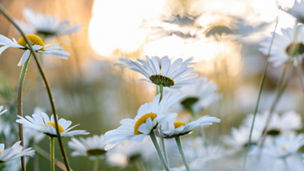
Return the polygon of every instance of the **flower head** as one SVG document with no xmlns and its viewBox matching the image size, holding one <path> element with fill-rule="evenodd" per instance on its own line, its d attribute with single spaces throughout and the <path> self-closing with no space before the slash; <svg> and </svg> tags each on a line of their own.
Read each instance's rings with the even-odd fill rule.
<svg viewBox="0 0 304 171">
<path fill-rule="evenodd" d="M 296 18 L 298 22 L 303 23 L 304 23 L 304 15 L 303 11 L 304 7 L 304 2 L 303 0 L 297 1 L 299 0 L 294 0 L 294 2 L 293 6 L 289 9 L 282 9 L 282 7 L 280 7 L 282 10 L 288 13 Z"/>
<path fill-rule="evenodd" d="M 304 30 L 303 26 L 299 25 L 294 28 L 295 29 L 289 28 L 280 30 L 283 32 L 281 34 L 277 33 L 275 33 L 275 37 L 273 41 L 272 50 L 269 57 L 268 61 L 273 63 L 274 66 L 279 66 L 283 64 L 288 61 L 292 61 L 295 65 L 301 63 L 304 55 Z M 263 54 L 267 55 L 269 47 L 271 43 L 271 37 L 267 37 L 265 40 L 260 43 L 260 49 L 259 49 Z"/>
<path fill-rule="evenodd" d="M 69 56 L 69 52 L 64 51 L 64 49 L 58 45 L 61 43 L 51 44 L 45 44 L 39 36 L 34 34 L 27 34 L 26 36 L 27 38 L 30 42 L 34 51 L 38 53 L 55 56 L 63 59 L 67 59 L 67 56 Z M 18 64 L 18 66 L 20 66 L 24 64 L 28 59 L 31 53 L 23 37 L 22 37 L 17 41 L 14 39 L 10 40 L 10 39 L 0 34 L 0 45 L 2 45 L 0 48 L 0 54 L 8 48 L 10 47 L 14 48 L 18 48 L 24 50 L 24 52 Z"/>
<path fill-rule="evenodd" d="M 219 99 L 219 95 L 216 92 L 217 88 L 216 84 L 210 81 L 209 82 L 207 78 L 201 77 L 203 78 L 195 79 L 192 84 L 183 87 L 179 90 L 174 90 L 177 91 L 181 91 L 184 96 L 183 100 L 182 98 L 177 108 L 179 109 L 192 110 L 196 113 L 210 105 L 213 102 L 218 99 Z"/>
<path fill-rule="evenodd" d="M 143 74 L 146 78 L 140 79 L 146 81 L 151 82 L 157 85 L 161 85 L 165 87 L 175 88 L 179 88 L 184 85 L 191 84 L 193 80 L 198 74 L 190 73 L 194 68 L 188 66 L 191 62 L 192 58 L 185 60 L 179 58 L 173 61 L 171 61 L 168 57 L 164 57 L 160 58 L 156 56 L 150 57 L 146 56 L 146 60 L 139 59 L 136 61 L 130 60 L 125 58 L 121 58 L 117 65 L 126 66 L 133 70 Z"/>
<path fill-rule="evenodd" d="M 68 143 L 69 147 L 73 149 L 74 151 L 72 154 L 72 156 L 86 156 L 94 158 L 99 157 L 103 157 L 104 155 L 110 147 L 106 145 L 104 139 L 104 135 L 99 135 L 101 136 L 95 135 L 94 136 L 86 138 L 79 138 L 81 139 L 72 138 L 72 140 Z"/>
<path fill-rule="evenodd" d="M 160 95 L 157 95 L 152 102 L 143 104 L 138 110 L 136 117 L 133 119 L 130 118 L 124 119 L 120 122 L 121 126 L 113 130 L 109 131 L 105 134 L 106 138 L 105 138 L 108 143 L 112 144 L 128 139 L 132 140 L 141 141 L 148 135 L 160 124 L 160 125 L 169 119 L 174 118 L 177 114 L 169 114 L 168 109 L 182 97 L 179 95 L 174 95 L 168 92 L 159 103 Z"/>
<path fill-rule="evenodd" d="M 220 121 L 221 120 L 215 117 L 205 116 L 202 117 L 194 121 L 188 123 L 182 122 L 174 122 L 170 121 L 166 123 L 168 124 L 163 124 L 166 125 L 162 127 L 159 133 L 159 135 L 165 138 L 172 138 L 177 136 L 181 136 L 189 133 L 194 129 L 200 126 L 206 126 L 211 125 L 214 123 L 219 123 Z"/>
<path fill-rule="evenodd" d="M 297 154 L 299 149 L 304 145 L 304 136 L 302 135 L 296 135 L 293 134 L 289 135 L 282 135 L 275 138 L 274 141 L 268 141 L 264 149 L 263 150 L 263 154 L 271 157 L 278 158 L 284 158 L 288 157 L 292 155 L 296 155 Z M 257 152 L 260 150 L 257 146 L 255 150 L 254 148 L 251 153 L 253 154 Z"/>
<path fill-rule="evenodd" d="M 46 113 L 39 111 L 30 116 L 26 116 L 24 117 L 18 116 L 19 119 L 16 120 L 16 122 L 25 126 L 36 130 L 42 132 L 47 135 L 50 136 L 55 137 L 57 136 L 55 126 L 54 116 L 52 115 L 50 119 Z M 61 136 L 70 137 L 77 135 L 85 135 L 90 134 L 84 130 L 76 130 L 70 131 L 74 128 L 79 125 L 77 125 L 71 126 L 72 122 L 68 120 L 62 118 L 58 120 L 59 133 L 60 131 Z"/>
<path fill-rule="evenodd" d="M 1 115 L 7 112 L 7 108 L 6 110 L 3 106 L 0 106 L 0 115 Z"/>
<path fill-rule="evenodd" d="M 5 149 L 5 145 L 4 144 L 0 144 L 0 163 L 5 162 L 16 159 L 23 156 L 32 156 L 34 155 L 34 151 L 30 148 L 22 149 L 24 148 L 20 145 L 20 141 L 18 141 L 11 147 L 7 149 Z"/>
<path fill-rule="evenodd" d="M 20 21 L 17 21 L 20 26 L 25 32 L 30 33 L 41 35 L 47 38 L 52 37 L 70 34 L 76 32 L 80 29 L 80 26 L 76 25 L 77 26 L 69 26 L 70 22 L 69 20 L 58 21 L 55 16 L 52 16 L 39 13 L 36 13 L 32 10 L 27 8 L 23 10 L 23 14 L 28 23 L 24 23 Z"/>
</svg>

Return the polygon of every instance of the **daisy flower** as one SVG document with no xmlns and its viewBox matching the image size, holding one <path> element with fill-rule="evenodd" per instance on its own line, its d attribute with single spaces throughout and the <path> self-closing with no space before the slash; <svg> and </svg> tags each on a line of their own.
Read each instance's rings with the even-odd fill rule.
<svg viewBox="0 0 304 171">
<path fill-rule="evenodd" d="M 30 148 L 23 149 L 23 147 L 19 144 L 22 142 L 18 141 L 11 147 L 7 149 L 5 149 L 5 145 L 4 144 L 0 144 L 0 163 L 1 163 L 16 159 L 23 156 L 32 156 L 34 155 L 34 151 Z"/>
<path fill-rule="evenodd" d="M 181 91 L 184 96 L 184 98 L 178 103 L 177 110 L 185 109 L 186 110 L 192 111 L 196 113 L 205 108 L 218 99 L 219 99 L 219 95 L 216 93 L 217 87 L 215 83 L 210 81 L 209 82 L 207 78 L 202 77 L 202 78 L 195 79 L 191 85 L 188 85 L 183 87 L 179 90 L 174 90 L 177 91 Z"/>
<path fill-rule="evenodd" d="M 105 133 L 106 140 L 109 144 L 113 144 L 128 139 L 137 141 L 141 141 L 148 135 L 160 124 L 164 123 L 168 119 L 176 117 L 176 114 L 168 114 L 168 108 L 178 101 L 182 97 L 179 95 L 174 95 L 170 93 L 167 93 L 160 102 L 160 95 L 157 95 L 152 102 L 143 104 L 138 110 L 136 115 L 134 119 L 128 118 L 124 119 L 120 122 L 121 126 L 113 130 L 109 131 Z"/>
<path fill-rule="evenodd" d="M 167 124 L 163 124 L 166 126 L 163 126 L 159 133 L 159 135 L 165 138 L 171 138 L 184 135 L 189 133 L 194 129 L 200 126 L 208 126 L 213 124 L 214 123 L 219 123 L 220 121 L 221 120 L 215 117 L 205 116 L 202 117 L 194 121 L 188 123 L 182 122 L 167 122 Z"/>
<path fill-rule="evenodd" d="M 44 43 L 40 37 L 34 34 L 27 34 L 26 36 L 30 42 L 32 46 L 34 51 L 38 53 L 55 56 L 63 59 L 67 59 L 67 56 L 69 56 L 69 52 L 64 51 L 64 49 L 58 45 L 61 43 L 49 44 L 44 44 Z M 18 66 L 20 66 L 24 64 L 28 59 L 29 58 L 31 53 L 23 37 L 22 37 L 17 41 L 14 39 L 10 39 L 0 34 L 0 46 L 1 44 L 0 50 L 0 54 L 8 48 L 10 47 L 24 50 L 24 52 L 18 64 Z"/>
<path fill-rule="evenodd" d="M 146 56 L 146 60 L 139 59 L 135 61 L 124 58 L 120 58 L 120 61 L 116 64 L 123 66 L 128 67 L 132 70 L 136 71 L 144 75 L 147 78 L 139 79 L 141 80 L 151 82 L 159 86 L 174 88 L 179 88 L 185 85 L 193 83 L 193 79 L 198 75 L 190 72 L 194 70 L 194 68 L 189 66 L 191 63 L 192 59 L 183 60 L 182 58 L 179 58 L 174 61 L 165 56 L 165 57 L 160 58 L 156 56 L 150 57 Z"/>
<path fill-rule="evenodd" d="M 0 106 L 0 115 L 5 114 L 3 113 L 7 112 L 7 108 L 6 110 L 3 106 Z"/>
<path fill-rule="evenodd" d="M 55 127 L 54 116 L 52 115 L 50 119 L 46 113 L 42 112 L 37 112 L 30 116 L 26 116 L 24 117 L 18 116 L 18 119 L 15 121 L 20 124 L 21 124 L 25 127 L 31 128 L 43 133 L 47 135 L 52 137 L 56 137 L 57 136 Z M 58 123 L 59 131 L 63 137 L 71 137 L 77 135 L 85 135 L 90 134 L 84 130 L 76 130 L 70 131 L 74 128 L 79 125 L 77 125 L 71 126 L 72 122 L 68 120 L 62 118 L 58 120 Z"/>
<path fill-rule="evenodd" d="M 288 157 L 288 156 L 297 154 L 299 149 L 304 145 L 304 135 L 297 135 L 291 134 L 293 135 L 282 135 L 275 138 L 274 142 L 271 142 L 267 144 L 263 150 L 263 153 L 276 158 L 283 158 Z"/>
<path fill-rule="evenodd" d="M 279 7 L 279 8 L 288 13 L 297 19 L 297 22 L 304 23 L 304 15 L 303 11 L 304 7 L 304 2 L 303 0 L 297 1 L 299 0 L 294 0 L 294 3 L 292 7 L 288 9 L 282 9 L 282 7 Z"/>
<path fill-rule="evenodd" d="M 42 14 L 37 12 L 37 13 L 30 9 L 27 8 L 23 10 L 23 14 L 27 22 L 28 23 L 20 22 L 22 21 L 17 21 L 17 22 L 24 31 L 28 33 L 32 33 L 40 35 L 47 38 L 52 37 L 71 34 L 72 33 L 76 32 L 80 29 L 80 25 L 73 26 L 69 26 L 70 22 L 71 21 L 67 20 L 58 21 L 56 17 L 54 16 Z"/>
<path fill-rule="evenodd" d="M 126 165 L 138 160 L 146 161 L 150 161 L 151 163 L 151 160 L 155 159 L 155 150 L 152 148 L 146 148 L 152 146 L 153 146 L 152 142 L 147 138 L 142 141 L 143 142 L 129 141 L 125 141 L 115 146 L 112 150 L 107 153 L 107 162 L 112 165 L 114 166 L 118 166 L 122 167 L 126 166 Z"/>
<path fill-rule="evenodd" d="M 294 64 L 298 64 L 302 61 L 304 53 L 304 30 L 303 26 L 299 25 L 294 28 L 291 28 L 281 29 L 282 33 L 281 34 L 277 33 L 275 33 L 275 37 L 273 41 L 272 50 L 269 57 L 268 61 L 273 63 L 274 66 L 278 66 L 282 65 L 288 61 L 292 61 Z M 265 40 L 260 43 L 260 48 L 259 50 L 265 55 L 267 55 L 268 51 L 271 41 L 272 37 L 267 37 Z"/>
<path fill-rule="evenodd" d="M 72 139 L 68 144 L 70 148 L 74 150 L 74 152 L 72 152 L 72 156 L 86 156 L 94 158 L 97 157 L 103 157 L 104 155 L 111 147 L 106 145 L 104 139 L 104 135 L 99 135 L 101 136 L 95 135 L 94 136 L 86 138 L 80 138 L 79 140 L 75 138 L 72 138 Z"/>
</svg>

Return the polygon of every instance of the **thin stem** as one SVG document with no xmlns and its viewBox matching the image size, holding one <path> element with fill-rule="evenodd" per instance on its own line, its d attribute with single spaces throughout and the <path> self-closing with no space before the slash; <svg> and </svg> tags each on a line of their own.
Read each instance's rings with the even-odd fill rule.
<svg viewBox="0 0 304 171">
<path fill-rule="evenodd" d="M 25 78 L 25 76 L 27 68 L 29 61 L 30 58 L 28 58 L 28 59 L 24 64 L 22 67 L 20 74 L 18 87 L 17 94 L 17 111 L 19 116 L 22 117 L 23 117 L 23 111 L 22 98 L 23 86 Z M 23 131 L 23 126 L 22 124 L 18 124 L 19 138 L 21 142 L 20 144 L 23 146 L 24 146 Z M 21 157 L 21 169 L 22 171 L 26 171 L 25 160 L 25 158 L 23 157 Z"/>
<path fill-rule="evenodd" d="M 169 171 L 169 168 L 166 163 L 163 156 L 158 143 L 154 132 L 153 130 L 150 134 L 150 137 L 155 147 L 161 161 L 161 162 L 163 165 L 166 171 Z"/>
<path fill-rule="evenodd" d="M 54 137 L 50 137 L 50 159 L 51 171 L 55 171 L 55 144 L 54 146 L 55 141 Z"/>
<path fill-rule="evenodd" d="M 71 170 L 69 164 L 67 156 L 65 152 L 64 146 L 62 140 L 59 130 L 58 123 L 58 118 L 54 102 L 53 97 L 50 86 L 47 80 L 40 63 L 39 62 L 34 50 L 33 49 L 31 44 L 27 38 L 25 34 L 21 29 L 8 14 L 4 8 L 0 4 L 0 11 L 5 17 L 18 31 L 22 36 L 26 42 L 28 46 L 28 47 L 31 52 L 33 56 L 39 71 L 40 75 L 41 75 L 46 88 L 49 99 L 50 104 L 54 115 L 55 126 L 60 148 L 65 164 L 67 170 L 69 171 Z"/>
<path fill-rule="evenodd" d="M 300 81 L 303 94 L 304 92 L 304 80 L 303 77 L 304 79 L 304 74 L 302 68 L 302 66 L 300 65 L 296 65 L 296 70 L 298 74 Z"/>
<path fill-rule="evenodd" d="M 47 154 L 49 153 L 38 146 L 36 144 L 34 147 L 36 153 L 42 157 L 50 161 L 50 154 Z M 66 171 L 66 167 L 65 167 L 64 163 L 63 163 L 55 158 L 55 163 L 57 167 L 58 168 L 62 170 L 62 171 Z"/>
<path fill-rule="evenodd" d="M 97 156 L 95 160 L 94 159 L 93 171 L 98 171 L 99 163 L 99 159 Z"/>
<path fill-rule="evenodd" d="M 163 97 L 163 85 L 159 85 L 159 86 L 160 100 L 158 101 L 161 101 Z"/>
<path fill-rule="evenodd" d="M 188 171 L 190 171 L 190 168 L 185 156 L 184 153 L 181 142 L 180 136 L 176 136 L 178 137 L 175 137 L 176 142 L 178 147 L 178 149 L 180 153 L 184 163 L 187 170 Z"/>
<path fill-rule="evenodd" d="M 281 96 L 285 90 L 290 73 L 292 69 L 293 64 L 294 63 L 290 62 L 285 66 L 281 79 L 277 94 L 269 110 L 269 112 L 268 116 L 266 120 L 265 126 L 264 126 L 262 135 L 261 140 L 261 147 L 263 147 L 266 136 L 267 131 L 269 124 L 271 121 L 273 114 L 274 109 L 275 111 L 276 106 L 278 103 L 281 97 Z"/>
<path fill-rule="evenodd" d="M 255 107 L 252 121 L 251 125 L 250 130 L 248 141 L 248 145 L 245 152 L 245 156 L 243 164 L 243 170 L 245 170 L 247 161 L 248 153 L 250 146 L 250 145 L 252 141 L 252 135 L 254 127 L 256 117 L 259 107 L 261 97 L 263 88 L 264 87 L 265 77 L 267 72 L 268 66 L 268 61 L 266 61 L 264 65 L 264 69 L 262 74 L 259 87 L 259 91 Z M 275 37 L 275 33 L 278 23 L 278 19 L 277 17 L 274 29 L 272 36 L 272 38 L 268 49 L 267 56 L 268 58 L 270 55 L 273 43 Z"/>
<path fill-rule="evenodd" d="M 161 145 L 161 148 L 163 152 L 165 160 L 168 166 L 169 166 L 169 164 L 167 152 L 164 139 L 163 137 L 160 137 L 160 141 L 159 141 Z"/>
</svg>

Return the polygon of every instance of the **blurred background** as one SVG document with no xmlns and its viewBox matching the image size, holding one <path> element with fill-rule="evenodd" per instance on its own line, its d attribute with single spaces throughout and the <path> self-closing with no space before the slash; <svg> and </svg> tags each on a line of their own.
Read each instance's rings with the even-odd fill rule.
<svg viewBox="0 0 304 171">
<path fill-rule="evenodd" d="M 137 81 L 141 76 L 135 72 L 113 65 L 122 56 L 133 59 L 142 58 L 146 55 L 151 56 L 168 56 L 172 58 L 193 58 L 195 62 L 195 72 L 212 80 L 218 85 L 218 89 L 221 99 L 205 110 L 202 115 L 207 113 L 222 118 L 222 123 L 213 127 L 220 134 L 230 133 L 230 128 L 237 126 L 246 115 L 253 112 L 258 93 L 258 89 L 260 78 L 266 59 L 258 50 L 260 41 L 271 34 L 274 28 L 276 17 L 280 18 L 277 29 L 279 33 L 281 28 L 292 27 L 295 21 L 292 17 L 278 9 L 278 5 L 288 8 L 293 5 L 293 0 L 211 0 L 106 0 L 0 0 L 0 2 L 15 19 L 25 21 L 22 12 L 24 8 L 30 8 L 37 12 L 54 15 L 60 20 L 69 19 L 72 24 L 81 26 L 81 31 L 46 42 L 50 43 L 65 40 L 72 40 L 63 44 L 64 48 L 71 53 L 69 60 L 63 60 L 44 55 L 44 68 L 52 88 L 59 115 L 80 124 L 77 128 L 87 130 L 92 134 L 100 134 L 117 127 L 121 119 L 129 116 L 133 117 L 140 105 L 151 100 L 155 94 L 155 87 L 151 84 Z M 16 103 L 16 91 L 20 68 L 17 64 L 22 54 L 22 50 L 9 49 L 0 56 L 0 104 L 9 105 L 12 112 Z M 43 108 L 50 114 L 50 108 L 47 97 L 36 68 L 35 63 L 31 61 L 27 72 L 24 90 L 24 114 L 32 114 L 35 107 Z M 293 73 L 287 89 L 279 103 L 277 111 L 282 112 L 292 110 L 303 113 L 303 95 L 297 73 Z M 274 97 L 278 80 L 283 68 L 274 68 L 270 66 L 267 72 L 265 86 L 260 107 L 260 112 L 268 109 Z M 8 37 L 19 39 L 20 35 L 4 17 L 0 15 L 0 33 Z M 90 160 L 79 157 L 69 157 L 74 170 L 86 170 L 91 167 Z M 103 170 L 134 170 L 135 166 L 131 164 L 125 167 L 119 167 L 101 164 Z M 40 168 L 48 168 L 48 161 L 39 156 Z M 48 142 L 45 138 L 39 145 L 48 150 Z M 57 158 L 61 158 L 58 148 Z M 214 136 L 211 131 L 209 137 Z"/>
</svg>

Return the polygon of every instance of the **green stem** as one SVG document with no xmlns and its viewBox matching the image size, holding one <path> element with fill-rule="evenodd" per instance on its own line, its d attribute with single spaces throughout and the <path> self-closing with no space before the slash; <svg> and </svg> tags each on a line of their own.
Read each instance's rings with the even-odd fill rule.
<svg viewBox="0 0 304 171">
<path fill-rule="evenodd" d="M 153 130 L 150 134 L 150 137 L 155 147 L 161 161 L 161 162 L 163 165 L 166 171 L 169 171 L 170 170 L 165 161 L 161 151 L 154 132 Z"/>
<path fill-rule="evenodd" d="M 160 100 L 158 101 L 161 101 L 163 97 L 163 85 L 159 85 L 159 86 Z"/>
<path fill-rule="evenodd" d="M 264 126 L 262 135 L 261 140 L 261 147 L 263 147 L 266 136 L 267 130 L 270 123 L 273 115 L 273 111 L 275 110 L 276 106 L 278 103 L 282 95 L 286 88 L 289 76 L 292 69 L 293 64 L 294 63 L 290 62 L 285 66 L 281 79 L 277 94 L 270 108 L 268 116 L 266 120 L 265 126 Z"/>
<path fill-rule="evenodd" d="M 66 154 L 62 140 L 59 129 L 58 124 L 58 118 L 55 106 L 53 97 L 50 86 L 47 80 L 40 63 L 39 64 L 38 58 L 35 53 L 30 42 L 27 38 L 25 34 L 21 29 L 9 15 L 4 8 L 0 4 L 0 11 L 5 17 L 18 31 L 22 36 L 26 42 L 28 46 L 28 47 L 32 54 L 36 63 L 39 72 L 42 77 L 44 83 L 46 88 L 49 99 L 52 111 L 54 115 L 55 126 L 60 148 L 65 164 L 67 170 L 70 171 L 71 169 L 69 165 L 68 159 Z"/>
<path fill-rule="evenodd" d="M 254 127 L 256 117 L 259 107 L 261 97 L 263 88 L 264 87 L 265 77 L 267 72 L 268 66 L 268 61 L 266 61 L 264 65 L 264 69 L 262 74 L 260 82 L 258 95 L 255 107 L 252 121 L 251 125 L 250 130 L 248 141 L 248 145 L 245 152 L 245 156 L 243 164 L 243 170 L 245 170 L 247 161 L 248 153 L 250 146 L 250 145 L 252 142 L 252 135 Z M 268 58 L 270 55 L 273 43 L 275 37 L 275 33 L 278 23 L 278 19 L 277 17 L 276 22 L 272 36 L 272 38 L 268 49 L 267 56 Z"/>
<path fill-rule="evenodd" d="M 17 94 L 17 111 L 19 116 L 23 117 L 23 113 L 22 96 L 23 88 L 25 77 L 26 72 L 30 57 L 29 57 L 27 61 L 26 61 L 22 67 L 20 74 L 18 87 Z M 23 130 L 23 126 L 22 124 L 18 124 L 19 138 L 21 142 L 20 144 L 23 146 L 24 146 Z M 25 160 L 25 158 L 23 157 L 21 157 L 21 169 L 22 171 L 26 171 Z"/>
<path fill-rule="evenodd" d="M 55 141 L 54 137 L 50 137 L 50 159 L 51 171 L 55 171 L 55 143 L 54 145 Z"/>
<path fill-rule="evenodd" d="M 94 159 L 93 171 L 98 171 L 99 163 L 99 159 L 97 156 L 95 160 Z"/>
<path fill-rule="evenodd" d="M 185 156 L 184 153 L 181 142 L 180 136 L 176 136 L 178 137 L 175 137 L 176 142 L 178 147 L 178 149 L 180 153 L 184 163 L 187 170 L 188 171 L 190 171 L 190 168 Z"/>
<path fill-rule="evenodd" d="M 169 168 L 169 164 L 167 152 L 164 139 L 163 137 L 160 137 L 159 143 L 160 141 L 162 152 L 163 150 L 164 158 Z"/>
</svg>

